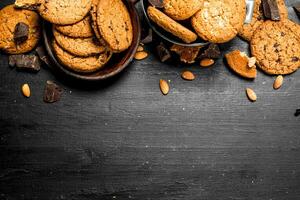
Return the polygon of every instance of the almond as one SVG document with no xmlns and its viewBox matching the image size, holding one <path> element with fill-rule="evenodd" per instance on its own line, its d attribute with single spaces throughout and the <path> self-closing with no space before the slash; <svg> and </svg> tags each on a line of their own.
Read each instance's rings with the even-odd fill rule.
<svg viewBox="0 0 300 200">
<path fill-rule="evenodd" d="M 249 99 L 249 100 L 253 101 L 253 102 L 257 100 L 257 96 L 255 92 L 250 88 L 246 88 L 246 93 Z"/>
<path fill-rule="evenodd" d="M 214 64 L 216 62 L 212 59 L 206 58 L 200 61 L 200 66 L 204 67 L 208 67 Z"/>
<path fill-rule="evenodd" d="M 136 52 L 135 56 L 133 57 L 137 60 L 142 60 L 148 57 L 148 53 L 144 51 L 139 51 L 141 52 Z"/>
<path fill-rule="evenodd" d="M 166 81 L 162 79 L 161 79 L 159 83 L 160 85 L 160 89 L 163 94 L 166 95 L 169 93 L 170 87 L 169 89 L 169 84 L 166 82 L 168 81 Z"/>
<path fill-rule="evenodd" d="M 29 96 L 30 98 L 31 91 L 30 93 L 30 88 L 28 84 L 23 84 L 22 88 L 22 92 L 24 96 L 28 98 Z"/>
<path fill-rule="evenodd" d="M 181 75 L 181 77 L 185 80 L 191 81 L 195 79 L 195 75 L 190 71 L 184 71 Z"/>
<path fill-rule="evenodd" d="M 248 67 L 250 68 L 255 67 L 256 62 L 256 58 L 254 57 L 250 57 L 252 58 L 248 58 Z"/>
<path fill-rule="evenodd" d="M 144 47 L 140 45 L 139 45 L 137 49 L 137 52 L 141 52 L 144 51 Z"/>
<path fill-rule="evenodd" d="M 273 87 L 276 91 L 278 89 L 282 86 L 283 82 L 283 77 L 284 76 L 281 75 L 277 76 L 274 82 Z"/>
</svg>

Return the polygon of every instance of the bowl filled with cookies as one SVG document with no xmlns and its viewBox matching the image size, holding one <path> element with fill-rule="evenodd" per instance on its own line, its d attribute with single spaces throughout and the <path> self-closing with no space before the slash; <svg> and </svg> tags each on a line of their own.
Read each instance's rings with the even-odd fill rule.
<svg viewBox="0 0 300 200">
<path fill-rule="evenodd" d="M 149 25 L 159 37 L 173 44 L 189 47 L 205 46 L 210 43 L 224 43 L 230 41 L 237 35 L 243 24 L 249 22 L 252 16 L 254 1 L 248 0 L 226 0 L 222 1 L 216 0 L 188 0 L 184 1 L 176 0 L 141 0 L 144 14 Z"/>
<path fill-rule="evenodd" d="M 44 19 L 43 32 L 45 47 L 53 63 L 56 70 L 73 77 L 85 80 L 101 80 L 109 78 L 121 72 L 132 61 L 139 44 L 140 38 L 140 24 L 137 12 L 133 4 L 127 1 L 119 0 L 63 0 L 53 0 L 51 1 L 43 0 L 37 8 L 39 14 Z"/>
</svg>

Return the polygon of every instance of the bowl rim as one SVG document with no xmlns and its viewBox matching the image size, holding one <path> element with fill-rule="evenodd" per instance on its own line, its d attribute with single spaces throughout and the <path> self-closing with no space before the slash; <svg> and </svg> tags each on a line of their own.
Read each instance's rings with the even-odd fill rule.
<svg viewBox="0 0 300 200">
<path fill-rule="evenodd" d="M 189 43 L 191 44 L 176 41 L 166 36 L 160 31 L 155 27 L 157 26 L 153 24 L 149 18 L 147 13 L 144 1 L 148 1 L 146 0 L 139 0 L 141 1 L 143 13 L 145 17 L 147 22 L 150 27 L 158 36 L 167 41 L 173 44 L 180 45 L 178 46 L 190 47 L 194 47 L 205 46 L 211 43 L 212 42 L 201 42 Z"/>
<path fill-rule="evenodd" d="M 124 55 L 130 54 L 121 66 L 120 66 L 115 70 L 111 71 L 106 74 L 103 74 L 95 76 L 90 76 L 90 75 L 94 73 L 89 73 L 86 74 L 73 71 L 69 69 L 59 62 L 54 53 L 52 47 L 52 41 L 50 36 L 48 35 L 51 34 L 47 30 L 46 26 L 51 24 L 43 19 L 43 38 L 46 51 L 52 62 L 51 63 L 51 68 L 68 76 L 77 79 L 88 81 L 96 81 L 105 80 L 115 76 L 124 70 L 133 60 L 136 52 L 140 43 L 141 37 L 141 26 L 139 16 L 137 11 L 133 3 L 127 0 L 123 1 L 127 6 L 129 12 L 131 16 L 131 20 L 133 21 L 132 25 L 135 26 L 136 31 L 133 33 L 136 34 L 135 41 L 131 42 L 133 43 L 131 44 L 135 46 L 130 46 L 128 49 L 129 52 Z M 95 74 L 96 73 L 100 71 L 96 71 Z"/>
</svg>

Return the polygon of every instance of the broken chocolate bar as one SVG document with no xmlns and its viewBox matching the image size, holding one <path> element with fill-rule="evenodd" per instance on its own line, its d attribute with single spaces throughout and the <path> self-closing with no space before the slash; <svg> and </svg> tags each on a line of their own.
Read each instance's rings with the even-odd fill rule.
<svg viewBox="0 0 300 200">
<path fill-rule="evenodd" d="M 35 50 L 40 59 L 41 60 L 46 64 L 49 66 L 51 65 L 50 62 L 49 58 L 43 46 L 40 46 L 35 49 Z"/>
<path fill-rule="evenodd" d="M 28 39 L 29 30 L 29 26 L 26 24 L 22 22 L 20 22 L 15 26 L 14 35 L 14 41 L 16 44 L 20 44 L 24 42 Z"/>
<path fill-rule="evenodd" d="M 142 38 L 144 39 L 141 40 L 141 43 L 146 44 L 148 44 L 152 42 L 153 40 L 153 36 L 152 29 L 149 29 L 146 36 Z"/>
<path fill-rule="evenodd" d="M 39 58 L 35 55 L 25 55 L 21 54 L 19 55 L 10 55 L 9 58 L 9 66 L 13 67 L 17 67 L 17 69 L 23 70 L 27 70 L 35 72 L 38 72 L 40 69 L 41 64 L 40 63 Z"/>
<path fill-rule="evenodd" d="M 154 7 L 159 8 L 163 8 L 163 0 L 148 0 L 149 4 L 153 6 Z"/>
<path fill-rule="evenodd" d="M 158 56 L 161 62 L 165 62 L 169 60 L 170 58 L 171 60 L 171 54 L 167 47 L 161 42 L 156 48 Z"/>
<path fill-rule="evenodd" d="M 300 3 L 296 3 L 298 4 L 293 5 L 293 7 L 299 19 L 300 17 Z"/>
<path fill-rule="evenodd" d="M 205 51 L 204 49 L 204 52 L 200 54 L 199 59 L 207 58 L 216 59 L 220 57 L 221 53 L 219 48 L 217 44 L 212 43 L 212 45 L 211 43 Z"/>
<path fill-rule="evenodd" d="M 202 46 L 198 47 L 187 47 L 174 44 L 171 48 L 170 50 L 174 52 L 180 56 L 180 59 L 182 62 L 190 64 L 195 62 L 196 59 Z"/>
<path fill-rule="evenodd" d="M 264 16 L 268 19 L 270 19 L 274 21 L 280 21 L 280 15 L 278 6 L 277 1 L 278 0 L 262 0 L 263 10 Z"/>
<path fill-rule="evenodd" d="M 53 103 L 59 101 L 63 92 L 63 89 L 59 86 L 53 82 L 48 80 L 46 84 L 45 90 L 44 92 L 44 96 L 43 98 L 44 102 L 49 103 Z"/>
</svg>

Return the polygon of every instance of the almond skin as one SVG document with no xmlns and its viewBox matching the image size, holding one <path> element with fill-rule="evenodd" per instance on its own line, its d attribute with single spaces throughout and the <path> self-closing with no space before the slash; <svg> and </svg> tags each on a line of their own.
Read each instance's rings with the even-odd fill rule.
<svg viewBox="0 0 300 200">
<path fill-rule="evenodd" d="M 212 59 L 206 58 L 200 61 L 200 66 L 204 67 L 208 67 L 214 64 L 216 62 Z"/>
<path fill-rule="evenodd" d="M 148 57 L 148 53 L 144 51 L 139 51 L 141 52 L 136 52 L 135 56 L 133 57 L 137 60 L 142 60 Z"/>
<path fill-rule="evenodd" d="M 31 94 L 29 85 L 27 84 L 23 84 L 22 87 L 22 92 L 25 97 L 29 98 Z"/>
<path fill-rule="evenodd" d="M 246 88 L 246 93 L 250 101 L 254 101 L 253 102 L 257 100 L 257 96 L 255 92 L 250 88 Z"/>
<path fill-rule="evenodd" d="M 284 76 L 281 75 L 277 76 L 274 82 L 273 87 L 276 91 L 278 89 L 282 86 L 283 82 L 283 77 Z"/>
<path fill-rule="evenodd" d="M 167 95 L 169 93 L 170 87 L 169 89 L 169 85 L 166 80 L 161 79 L 159 83 L 161 92 L 163 93 L 161 94 Z"/>
<path fill-rule="evenodd" d="M 195 79 L 195 75 L 190 71 L 184 71 L 181 75 L 181 77 L 185 80 L 191 81 Z"/>
</svg>

